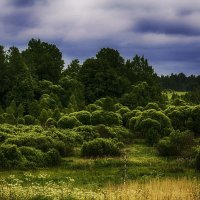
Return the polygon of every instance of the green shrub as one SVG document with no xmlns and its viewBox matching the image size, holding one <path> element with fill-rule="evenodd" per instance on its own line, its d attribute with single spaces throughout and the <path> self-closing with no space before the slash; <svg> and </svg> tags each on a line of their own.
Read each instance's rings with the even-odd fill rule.
<svg viewBox="0 0 200 200">
<path fill-rule="evenodd" d="M 25 124 L 28 125 L 33 125 L 35 122 L 35 117 L 34 117 L 30 115 L 26 115 L 24 116 Z"/>
<path fill-rule="evenodd" d="M 8 168 L 8 162 L 2 151 L 0 151 L 0 169 Z"/>
<path fill-rule="evenodd" d="M 200 171 L 200 151 L 199 151 L 196 156 L 195 161 L 195 167 L 197 171 Z"/>
<path fill-rule="evenodd" d="M 112 140 L 99 138 L 85 143 L 84 143 L 81 150 L 81 155 L 84 157 L 96 157 L 113 156 L 117 156 L 121 155 L 121 151 L 117 143 Z"/>
<path fill-rule="evenodd" d="M 18 146 L 19 147 L 26 146 L 31 147 L 35 147 L 33 148 L 39 149 L 45 152 L 46 152 L 50 149 L 55 147 L 56 144 L 54 140 L 50 137 L 42 135 L 24 135 L 26 136 L 21 136 L 10 138 L 8 138 L 5 142 L 5 144 L 13 144 Z"/>
<path fill-rule="evenodd" d="M 6 123 L 14 125 L 16 124 L 16 119 L 14 115 L 12 114 L 4 113 L 3 116 L 5 124 Z"/>
<path fill-rule="evenodd" d="M 153 128 L 150 128 L 145 134 L 145 140 L 148 145 L 153 146 L 155 144 L 157 144 L 160 138 L 160 135 L 158 130 Z"/>
<path fill-rule="evenodd" d="M 61 158 L 59 153 L 56 149 L 52 148 L 54 149 L 51 149 L 47 152 L 46 157 L 47 165 L 50 166 L 56 166 L 60 164 L 61 160 Z"/>
<path fill-rule="evenodd" d="M 123 107 L 118 110 L 117 109 L 117 113 L 121 115 L 123 117 L 126 113 L 130 112 L 130 109 L 127 107 L 125 106 Z"/>
<path fill-rule="evenodd" d="M 4 132 L 0 132 L 0 143 L 5 141 L 6 139 L 10 137 L 10 135 Z"/>
<path fill-rule="evenodd" d="M 22 157 L 21 153 L 17 147 L 17 145 L 11 144 L 2 144 L 0 147 L 0 153 L 1 151 L 7 160 L 12 160 L 10 161 L 15 160 L 21 160 L 22 158 Z"/>
<path fill-rule="evenodd" d="M 193 138 L 193 134 L 189 131 L 185 131 L 181 132 L 178 130 L 179 131 L 174 131 L 167 137 L 159 141 L 157 148 L 160 155 L 165 156 L 179 156 L 186 157 L 190 156 L 192 152 Z"/>
<path fill-rule="evenodd" d="M 170 139 L 172 144 L 174 148 L 173 148 L 174 150 L 173 155 L 178 155 L 185 156 L 189 154 L 190 154 L 192 145 L 193 143 L 193 133 L 187 130 L 187 131 L 180 132 L 179 130 L 177 131 L 173 131 L 170 135 Z"/>
<path fill-rule="evenodd" d="M 110 126 L 113 125 L 122 125 L 122 119 L 120 115 L 113 112 L 103 111 L 96 111 L 92 113 L 91 120 L 91 124 L 93 125 L 97 125 L 102 124 Z"/>
<path fill-rule="evenodd" d="M 74 129 L 73 130 L 77 132 L 82 136 L 84 141 L 89 141 L 97 138 L 101 136 L 100 135 L 96 129 L 94 128 L 96 127 L 86 125 L 84 126 L 80 126 Z"/>
<path fill-rule="evenodd" d="M 17 124 L 20 125 L 18 124 L 25 125 L 25 119 L 22 117 L 21 117 L 17 119 Z"/>
<path fill-rule="evenodd" d="M 45 164 L 44 156 L 45 154 L 40 150 L 30 147 L 22 146 L 23 147 L 19 147 L 19 150 L 24 157 L 30 162 L 34 163 L 35 166 L 39 167 L 43 167 L 47 164 Z"/>
<path fill-rule="evenodd" d="M 90 125 L 91 123 L 91 113 L 87 111 L 78 111 L 80 112 L 76 112 L 69 115 L 70 116 L 74 116 L 84 125 Z"/>
<path fill-rule="evenodd" d="M 145 125 L 149 124 L 149 128 L 155 127 L 155 126 L 157 127 L 156 130 L 159 130 L 159 134 L 161 137 L 166 136 L 168 136 L 172 129 L 171 121 L 170 120 L 163 112 L 154 110 L 155 109 L 149 109 L 151 110 L 146 110 L 136 117 L 131 118 L 131 119 L 129 122 L 129 126 L 130 130 L 134 133 L 136 132 L 138 134 L 144 136 L 143 132 L 144 132 L 142 123 L 144 122 L 147 124 Z M 145 121 L 146 119 L 148 123 L 146 123 Z M 151 121 L 151 125 L 150 127 L 150 122 Z M 152 119 L 150 120 L 148 119 Z"/>
<path fill-rule="evenodd" d="M 112 131 L 110 131 L 112 130 L 108 128 L 110 127 L 103 125 L 105 124 L 102 124 L 95 126 L 95 130 L 99 133 L 101 139 L 102 138 L 115 138 L 116 137 L 116 133 Z"/>
<path fill-rule="evenodd" d="M 0 114 L 0 124 L 1 124 L 5 123 L 5 119 L 3 114 Z"/>
<path fill-rule="evenodd" d="M 44 124 L 48 127 L 55 126 L 56 127 L 57 126 L 57 122 L 54 120 L 56 119 L 50 118 L 46 121 L 46 124 Z"/>
<path fill-rule="evenodd" d="M 93 112 L 98 110 L 102 110 L 102 107 L 99 106 L 94 104 L 89 104 L 88 106 L 87 104 L 86 110 L 90 112 Z"/>
<path fill-rule="evenodd" d="M 79 126 L 82 124 L 76 119 L 78 118 L 71 116 L 73 117 L 66 116 L 62 116 L 64 117 L 61 117 L 57 124 L 59 125 L 57 126 L 64 129 L 68 128 L 71 129 L 75 127 Z"/>
<path fill-rule="evenodd" d="M 45 125 L 46 122 L 48 118 L 49 118 L 48 113 L 46 109 L 42 109 L 42 110 L 39 117 L 39 121 L 40 121 L 42 125 Z"/>
<path fill-rule="evenodd" d="M 146 110 L 153 109 L 157 110 L 157 111 L 161 110 L 157 103 L 154 102 L 154 103 L 151 102 L 147 104 L 144 109 Z"/>
<path fill-rule="evenodd" d="M 159 155 L 164 156 L 171 156 L 173 151 L 173 147 L 171 143 L 171 141 L 169 137 L 165 137 L 159 141 L 157 147 L 157 148 Z"/>
</svg>

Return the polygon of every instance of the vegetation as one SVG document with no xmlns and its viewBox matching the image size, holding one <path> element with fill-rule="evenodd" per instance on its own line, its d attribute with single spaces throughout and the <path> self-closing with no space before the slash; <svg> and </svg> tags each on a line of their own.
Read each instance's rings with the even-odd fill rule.
<svg viewBox="0 0 200 200">
<path fill-rule="evenodd" d="M 17 47 L 12 47 L 7 51 L 0 45 L 0 169 L 8 174 L 11 169 L 19 170 L 18 178 L 12 180 L 8 176 L 0 180 L 0 198 L 6 199 L 8 194 L 13 195 L 13 199 L 51 199 L 55 198 L 66 199 L 82 199 L 75 195 L 77 188 L 71 185 L 71 180 L 75 180 L 76 185 L 79 189 L 81 195 L 89 191 L 85 186 L 91 185 L 91 196 L 85 196 L 89 199 L 94 199 L 93 196 L 102 199 L 128 199 L 129 193 L 147 198 L 174 198 L 199 199 L 198 180 L 194 181 L 163 179 L 161 177 L 171 176 L 175 177 L 179 176 L 198 177 L 200 169 L 200 103 L 199 76 L 193 76 L 187 77 L 183 74 L 158 77 L 146 59 L 137 55 L 131 60 L 125 60 L 118 51 L 110 48 L 104 48 L 99 51 L 94 58 L 86 59 L 82 64 L 77 60 L 73 60 L 66 69 L 60 50 L 54 45 L 33 39 L 29 41 L 27 49 L 20 52 Z M 176 183 L 182 187 L 182 181 L 189 187 L 192 192 L 180 192 L 179 196 L 172 191 L 168 196 L 158 193 L 155 197 L 155 190 L 149 191 L 149 187 L 155 188 L 159 183 L 160 185 L 171 182 Z M 37 183 L 38 179 L 37 175 L 23 178 L 22 171 L 33 169 L 37 172 L 47 170 L 47 174 L 59 171 L 58 177 L 42 178 L 43 182 Z M 158 182 L 144 183 L 126 183 L 134 179 L 149 179 L 159 178 Z M 57 191 L 48 198 L 44 191 L 48 191 L 48 187 L 53 189 L 58 188 L 63 190 L 63 196 Z M 29 192 L 24 196 L 24 188 L 34 191 L 31 181 L 38 192 Z M 141 187 L 142 194 L 138 194 L 129 188 L 136 188 Z M 8 189 L 7 184 L 12 184 L 13 190 Z M 108 182 L 115 185 L 108 188 Z M 94 190 L 101 187 L 103 192 Z M 63 180 L 63 175 L 69 179 Z M 120 184 L 117 190 L 115 184 Z M 44 194 L 39 192 L 43 188 Z M 30 183 L 25 181 L 30 179 Z"/>
</svg>

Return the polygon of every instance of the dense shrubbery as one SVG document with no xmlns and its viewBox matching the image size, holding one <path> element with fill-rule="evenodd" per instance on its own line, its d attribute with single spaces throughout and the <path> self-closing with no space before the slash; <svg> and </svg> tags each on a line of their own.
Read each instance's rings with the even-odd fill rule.
<svg viewBox="0 0 200 200">
<path fill-rule="evenodd" d="M 91 113 L 87 111 L 78 111 L 80 112 L 71 113 L 70 116 L 74 116 L 84 125 L 90 125 L 91 123 Z"/>
<path fill-rule="evenodd" d="M 141 138 L 145 138 L 147 143 L 150 145 L 152 145 L 158 142 L 159 138 L 169 135 L 172 129 L 172 126 L 170 120 L 163 112 L 155 110 L 156 109 L 149 109 L 151 110 L 146 110 L 129 119 L 129 126 L 130 130 L 134 133 L 134 135 Z"/>
<path fill-rule="evenodd" d="M 183 157 L 187 156 L 191 154 L 191 149 L 193 142 L 193 134 L 189 131 L 179 132 L 181 131 L 174 131 L 168 136 L 170 137 L 166 137 L 160 140 L 157 146 L 158 151 L 160 155 L 165 156 L 183 156 Z"/>
<path fill-rule="evenodd" d="M 195 164 L 196 170 L 200 171 L 200 150 L 199 150 L 196 156 L 195 160 Z"/>
<path fill-rule="evenodd" d="M 96 111 L 92 113 L 91 120 L 91 124 L 94 125 L 102 124 L 110 126 L 115 125 L 122 125 L 122 119 L 120 115 L 116 113 L 112 112 L 104 111 Z"/>
<path fill-rule="evenodd" d="M 64 116 L 60 118 L 58 122 L 58 127 L 65 129 L 71 129 L 77 126 L 81 125 L 81 124 L 77 119 L 77 118 L 73 116 L 71 117 L 68 116 Z"/>
<path fill-rule="evenodd" d="M 96 157 L 113 156 L 117 156 L 121 155 L 121 151 L 120 148 L 122 144 L 114 142 L 113 140 L 107 139 L 100 138 L 84 143 L 82 147 L 81 154 L 84 157 Z"/>
</svg>

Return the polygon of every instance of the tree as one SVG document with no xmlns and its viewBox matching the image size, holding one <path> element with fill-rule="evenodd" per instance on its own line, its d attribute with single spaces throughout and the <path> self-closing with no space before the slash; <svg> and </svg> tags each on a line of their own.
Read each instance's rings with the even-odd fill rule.
<svg viewBox="0 0 200 200">
<path fill-rule="evenodd" d="M 8 65 L 6 58 L 6 52 L 4 51 L 4 47 L 2 46 L 0 46 L 0 87 L 1 85 L 0 90 L 0 96 L 1 96 L 0 100 L 0 104 L 4 104 L 5 106 L 5 96 L 9 88 L 8 87 L 8 83 L 9 81 L 7 71 L 7 63 Z"/>
<path fill-rule="evenodd" d="M 113 97 L 119 97 L 126 91 L 129 86 L 129 83 L 127 79 L 123 76 L 118 74 L 117 70 L 111 67 L 110 66 L 108 62 L 102 59 L 97 59 L 91 58 L 93 59 L 89 59 L 84 62 L 79 74 L 79 77 L 82 83 L 84 84 L 85 88 L 85 95 L 86 103 L 92 103 L 96 100 L 100 98 L 108 96 Z"/>
<path fill-rule="evenodd" d="M 41 113 L 40 114 L 39 119 L 42 125 L 45 125 L 46 122 L 49 117 L 46 109 L 42 109 Z"/>
<path fill-rule="evenodd" d="M 78 76 L 81 66 L 78 59 L 74 59 L 76 60 L 71 60 L 73 61 L 69 64 L 71 65 L 68 65 L 67 69 L 64 70 L 62 74 L 63 77 L 68 76 L 69 76 L 76 79 Z"/>
<path fill-rule="evenodd" d="M 146 82 L 142 82 L 140 83 L 132 86 L 130 92 L 123 95 L 120 100 L 122 104 L 127 106 L 132 109 L 136 108 L 138 106 L 145 106 L 150 102 L 158 102 L 162 100 L 162 96 L 160 88 L 158 88 L 149 84 Z"/>
<path fill-rule="evenodd" d="M 17 104 L 23 103 L 22 104 L 27 107 L 28 104 L 33 100 L 34 96 L 33 86 L 31 77 L 27 65 L 25 64 L 20 52 L 19 51 L 16 47 L 12 47 L 9 49 L 8 60 L 9 60 L 8 65 L 8 72 L 9 80 L 8 84 L 9 84 L 10 91 L 7 95 L 8 100 L 6 101 L 10 101 L 13 99 L 15 100 Z"/>
<path fill-rule="evenodd" d="M 55 83 L 60 79 L 61 73 L 62 70 L 64 66 L 64 62 L 62 59 L 62 54 L 56 46 L 56 45 L 45 43 L 47 42 L 41 42 L 41 40 L 31 39 L 28 44 L 28 49 L 22 52 L 22 54 L 24 58 L 26 63 L 29 67 L 31 71 L 33 77 L 39 80 L 47 80 L 51 81 Z"/>
<path fill-rule="evenodd" d="M 108 67 L 115 69 L 115 70 L 120 72 L 124 72 L 124 60 L 123 58 L 118 51 L 110 48 L 103 48 L 96 54 L 96 58 L 99 60 L 101 60 L 105 62 L 110 66 Z"/>
</svg>

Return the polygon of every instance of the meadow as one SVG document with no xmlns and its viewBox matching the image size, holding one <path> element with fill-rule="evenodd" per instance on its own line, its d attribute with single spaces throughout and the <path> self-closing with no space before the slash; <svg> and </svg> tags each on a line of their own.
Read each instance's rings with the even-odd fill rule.
<svg viewBox="0 0 200 200">
<path fill-rule="evenodd" d="M 62 159 L 61 166 L 57 167 L 36 169 L 34 170 L 12 170 L 0 172 L 0 199 L 4 200 L 13 199 L 25 200 L 32 199 L 36 200 L 69 199 L 73 200 L 90 199 L 104 200 L 119 199 L 127 200 L 138 199 L 179 199 L 198 200 L 200 197 L 200 175 L 190 166 L 189 161 L 182 159 L 164 158 L 158 156 L 155 148 L 146 146 L 143 140 L 139 140 L 134 144 L 130 145 L 123 150 L 127 153 L 120 157 L 113 157 L 90 159 L 80 158 L 80 149 L 76 148 L 75 156 Z"/>
</svg>

